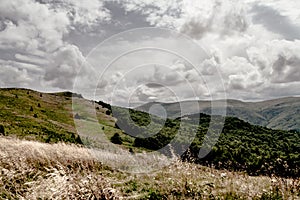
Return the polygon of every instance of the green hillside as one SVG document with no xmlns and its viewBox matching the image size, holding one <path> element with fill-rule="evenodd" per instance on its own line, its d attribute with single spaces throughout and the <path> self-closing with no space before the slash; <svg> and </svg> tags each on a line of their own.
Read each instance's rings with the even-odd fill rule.
<svg viewBox="0 0 300 200">
<path fill-rule="evenodd" d="M 198 155 L 200 148 L 209 148 L 209 146 L 203 146 L 203 141 L 209 129 L 211 135 L 217 135 L 216 130 L 209 128 L 211 117 L 205 114 L 197 114 L 175 119 L 168 119 L 161 130 L 155 130 L 155 128 L 160 126 L 159 119 L 152 116 L 154 123 L 146 129 L 136 124 L 145 125 L 149 122 L 149 114 L 136 111 L 131 112 L 132 121 L 128 120 L 128 117 L 123 117 L 122 111 L 117 112 L 119 124 L 124 127 L 128 133 L 133 132 L 138 136 L 134 141 L 133 145 L 137 147 L 141 147 L 153 150 L 159 150 L 172 141 L 176 137 L 176 144 L 175 153 L 181 151 L 180 146 L 185 146 L 192 131 L 196 131 L 196 135 L 192 142 L 190 148 L 181 157 L 185 160 L 195 162 L 204 165 L 213 166 L 220 168 L 241 171 L 245 171 L 249 174 L 255 175 L 264 174 L 275 174 L 280 176 L 295 177 L 299 177 L 300 161 L 300 133 L 295 131 L 286 131 L 274 130 L 254 125 L 234 117 L 226 117 L 223 130 L 216 144 L 205 158 L 199 159 Z M 155 132 L 158 134 L 145 138 L 140 136 L 152 134 L 150 133 Z M 168 149 L 162 149 L 162 153 L 169 155 Z M 195 125 L 200 117 L 200 122 L 198 126 Z"/>
<path fill-rule="evenodd" d="M 72 107 L 72 97 L 84 107 L 91 104 L 93 105 L 93 111 L 96 111 L 97 122 L 106 135 L 108 140 L 115 134 L 119 133 L 123 141 L 124 148 L 132 148 L 133 138 L 127 136 L 120 130 L 115 127 L 115 118 L 113 118 L 108 108 L 109 105 L 102 102 L 95 102 L 84 99 L 80 95 L 69 92 L 49 93 L 44 93 L 26 89 L 19 89 L 12 88 L 8 89 L 0 89 L 0 135 L 19 138 L 20 139 L 33 140 L 48 143 L 64 142 L 69 143 L 83 144 L 89 147 L 93 147 L 93 140 L 87 137 L 82 134 L 78 135 L 75 125 L 74 120 L 78 122 L 89 122 L 88 113 L 79 116 L 78 113 L 74 113 Z"/>
<path fill-rule="evenodd" d="M 4 135 L 8 135 L 29 140 L 36 140 L 49 143 L 61 141 L 73 143 L 82 143 L 75 130 L 71 105 L 71 98 L 72 94 L 67 92 L 65 93 L 61 93 L 47 94 L 25 89 L 0 89 L 0 124 L 4 127 L 5 131 Z"/>
</svg>

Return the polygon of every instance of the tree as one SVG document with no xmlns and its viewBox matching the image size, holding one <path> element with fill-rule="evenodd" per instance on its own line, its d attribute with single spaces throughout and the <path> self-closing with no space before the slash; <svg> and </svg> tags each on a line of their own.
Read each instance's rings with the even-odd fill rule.
<svg viewBox="0 0 300 200">
<path fill-rule="evenodd" d="M 106 115 L 110 115 L 111 113 L 111 111 L 110 110 L 106 110 Z"/>
<path fill-rule="evenodd" d="M 31 105 L 30 109 L 31 113 L 33 111 L 33 107 Z"/>
<path fill-rule="evenodd" d="M 81 119 L 80 115 L 77 113 L 76 113 L 74 117 L 76 119 Z"/>
<path fill-rule="evenodd" d="M 3 125 L 0 125 L 0 133 L 1 135 L 5 135 L 5 130 Z"/>
<path fill-rule="evenodd" d="M 41 104 L 39 102 L 37 106 L 40 108 L 41 106 Z"/>
<path fill-rule="evenodd" d="M 118 133 L 115 133 L 111 138 L 111 142 L 115 144 L 122 144 L 122 139 Z"/>
</svg>

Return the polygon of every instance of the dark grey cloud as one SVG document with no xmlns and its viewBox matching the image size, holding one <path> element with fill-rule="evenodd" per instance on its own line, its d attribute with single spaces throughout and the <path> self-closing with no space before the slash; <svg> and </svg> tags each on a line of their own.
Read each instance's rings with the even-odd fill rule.
<svg viewBox="0 0 300 200">
<path fill-rule="evenodd" d="M 300 39 L 300 27 L 296 25 L 286 16 L 281 15 L 280 12 L 270 7 L 261 5 L 256 5 L 252 8 L 252 12 L 255 14 L 253 18 L 253 23 L 261 24 L 265 26 L 269 31 L 277 33 L 281 35 L 286 39 L 289 40 Z"/>
<path fill-rule="evenodd" d="M 272 76 L 273 74 L 272 81 L 275 83 L 283 83 L 300 82 L 300 57 L 296 55 L 292 55 L 291 57 L 287 57 L 286 55 L 279 54 L 276 61 L 275 61 L 273 65 L 273 69 Z"/>
<path fill-rule="evenodd" d="M 147 83 L 146 86 L 150 88 L 157 88 L 164 87 L 164 85 L 156 83 Z"/>
</svg>

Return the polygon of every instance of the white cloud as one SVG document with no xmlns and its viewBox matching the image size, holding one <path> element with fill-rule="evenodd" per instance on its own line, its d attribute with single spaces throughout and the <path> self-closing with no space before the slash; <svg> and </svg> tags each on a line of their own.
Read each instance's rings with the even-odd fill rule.
<svg viewBox="0 0 300 200">
<path fill-rule="evenodd" d="M 25 64 L 12 61 L 8 61 L 0 60 L 0 87 L 31 87 L 32 84 L 34 84 L 34 80 L 39 77 L 32 71 L 36 72 L 36 70 L 40 70 L 38 68 L 34 66 L 30 66 Z M 30 72 L 31 70 L 31 73 L 27 73 Z M 18 80 L 18 82 L 15 81 Z"/>
<path fill-rule="evenodd" d="M 3 0 L 0 5 L 0 17 L 2 26 L 2 30 L 0 33 L 0 48 L 7 49 L 15 48 L 24 50 L 28 52 L 32 51 L 36 49 L 42 49 L 46 51 L 51 51 L 55 49 L 59 46 L 63 44 L 63 36 L 67 31 L 67 26 L 69 25 L 69 21 L 65 13 L 61 12 L 56 12 L 50 9 L 45 5 L 43 5 L 31 0 L 17 0 L 15 1 Z"/>
<path fill-rule="evenodd" d="M 79 47 L 77 47 L 73 45 L 66 45 L 60 48 L 51 55 L 48 60 L 50 61 L 45 71 L 45 80 L 50 82 L 52 86 L 64 89 L 68 89 L 72 88 L 74 79 L 81 68 L 86 67 L 85 64 L 85 59 L 78 48 Z M 84 70 L 81 70 L 82 75 L 86 75 Z M 81 75 L 80 73 L 79 76 Z"/>
<path fill-rule="evenodd" d="M 100 0 L 90 0 L 87 2 L 83 1 L 65 0 L 58 0 L 54 1 L 50 0 L 39 0 L 40 3 L 46 4 L 52 9 L 56 11 L 56 12 L 60 12 L 65 13 L 68 17 L 71 23 L 71 28 L 80 31 L 87 33 L 91 32 L 94 28 L 105 21 L 109 22 L 111 18 L 109 10 L 104 7 L 104 1 Z"/>
<path fill-rule="evenodd" d="M 175 0 L 171 1 L 161 1 L 149 0 L 147 1 L 135 0 L 123 2 L 125 7 L 129 11 L 138 10 L 147 16 L 147 20 L 153 25 L 160 27 L 174 28 L 194 38 L 200 39 L 206 34 L 212 32 L 219 34 L 221 36 L 233 34 L 246 31 L 248 27 L 248 21 L 246 13 L 247 8 L 246 5 L 237 0 L 229 0 L 221 1 L 217 0 L 195 1 L 190 0 L 184 1 Z"/>
<path fill-rule="evenodd" d="M 16 1 L 3 0 L 0 5 L 0 50 L 10 52 L 8 58 L 2 57 L 7 60 L 5 67 L 2 71 L 5 76 L 13 76 L 15 79 L 3 79 L 2 82 L 6 81 L 8 85 L 19 87 L 37 86 L 42 85 L 47 88 L 73 89 L 73 81 L 85 60 L 79 48 L 65 41 L 65 39 L 73 29 L 82 31 L 89 30 L 103 22 L 109 20 L 109 12 L 103 7 L 103 2 L 97 0 L 86 2 L 71 1 L 67 0 L 58 1 L 54 1 L 14 0 Z M 33 76 L 30 78 L 23 78 L 28 73 L 33 73 L 39 73 L 39 76 Z M 79 74 L 79 76 L 86 76 L 89 74 Z M 14 77 L 19 74 L 21 79 Z M 16 82 L 13 85 L 12 81 Z"/>
<path fill-rule="evenodd" d="M 299 70 L 300 62 L 300 39 L 293 42 L 284 40 L 275 40 L 267 43 L 263 45 L 257 47 L 253 47 L 248 50 L 248 54 L 251 62 L 257 65 L 260 69 L 263 75 L 273 83 L 283 83 L 296 82 L 300 82 L 300 68 Z"/>
</svg>

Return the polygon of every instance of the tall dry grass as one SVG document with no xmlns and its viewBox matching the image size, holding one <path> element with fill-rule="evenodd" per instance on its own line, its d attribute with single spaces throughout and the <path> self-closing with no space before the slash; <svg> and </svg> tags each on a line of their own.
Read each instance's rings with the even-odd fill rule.
<svg viewBox="0 0 300 200">
<path fill-rule="evenodd" d="M 24 141 L 16 139 L 9 139 L 0 137 L 0 170 L 1 174 L 0 183 L 0 194 L 3 199 L 80 199 L 93 199 L 111 198 L 117 195 L 117 191 L 112 188 L 110 180 L 100 173 L 105 170 L 101 163 L 92 158 L 88 150 L 74 145 L 58 144 L 47 144 L 31 141 Z"/>
<path fill-rule="evenodd" d="M 163 169 L 150 173 L 146 173 L 132 174 L 115 170 L 100 163 L 101 155 L 107 157 L 107 152 L 98 153 L 97 160 L 88 149 L 74 145 L 58 144 L 47 144 L 31 141 L 26 141 L 10 138 L 0 137 L 0 198 L 5 199 L 281 199 L 300 199 L 300 186 L 299 179 L 286 179 L 275 177 L 260 176 L 258 177 L 251 177 L 243 173 L 231 172 L 224 170 L 218 170 L 188 163 L 184 163 L 178 160 Z"/>
</svg>

